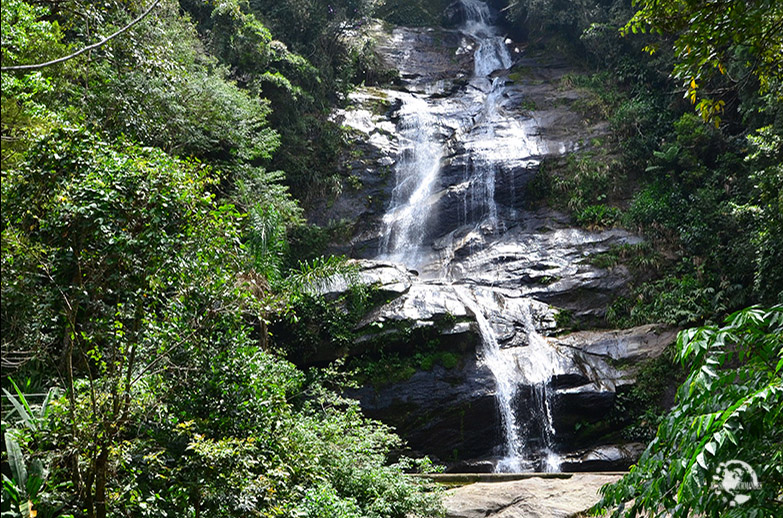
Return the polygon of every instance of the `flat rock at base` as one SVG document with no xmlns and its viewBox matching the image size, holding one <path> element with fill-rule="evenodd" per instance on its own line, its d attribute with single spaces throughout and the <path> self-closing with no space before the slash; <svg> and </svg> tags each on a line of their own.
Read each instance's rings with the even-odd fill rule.
<svg viewBox="0 0 783 518">
<path fill-rule="evenodd" d="M 579 473 L 567 478 L 531 478 L 523 480 L 506 482 L 472 484 L 447 491 L 444 501 L 447 518 L 563 518 L 574 517 L 588 509 L 600 500 L 598 491 L 603 485 L 617 481 L 622 477 L 616 474 L 597 474 Z"/>
</svg>

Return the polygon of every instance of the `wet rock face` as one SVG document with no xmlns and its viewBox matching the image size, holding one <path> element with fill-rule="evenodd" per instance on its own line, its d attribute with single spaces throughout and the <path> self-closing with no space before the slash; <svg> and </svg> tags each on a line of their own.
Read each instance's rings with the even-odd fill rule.
<svg viewBox="0 0 783 518">
<path fill-rule="evenodd" d="M 432 370 L 416 372 L 408 381 L 378 389 L 366 387 L 351 394 L 359 400 L 366 415 L 380 420 L 395 427 L 411 448 L 415 450 L 446 462 L 483 457 L 493 453 L 491 448 L 501 442 L 499 420 L 493 391 L 495 382 L 487 368 L 477 364 L 475 355 L 464 355 L 462 365 L 452 369 L 436 366 Z"/>
<path fill-rule="evenodd" d="M 464 37 L 458 32 L 432 28 L 416 28 L 396 27 L 391 34 L 379 36 L 376 49 L 390 67 L 399 71 L 400 78 L 399 87 L 407 91 L 418 91 L 428 95 L 443 96 L 453 91 L 455 86 L 464 83 L 468 76 L 467 72 L 472 66 L 472 53 L 464 49 Z"/>
<path fill-rule="evenodd" d="M 339 197 L 314 208 L 308 217 L 323 226 L 341 223 L 349 226 L 350 240 L 333 245 L 333 251 L 360 259 L 358 282 L 376 286 L 388 301 L 372 310 L 358 325 L 349 356 L 383 348 L 403 355 L 421 351 L 422 341 L 436 340 L 440 349 L 460 357 L 456 366 L 420 370 L 406 380 L 382 387 L 366 387 L 352 393 L 367 414 L 394 426 L 413 449 L 454 465 L 479 458 L 482 466 L 494 465 L 502 454 L 503 421 L 497 407 L 498 383 L 484 358 L 482 320 L 490 329 L 503 362 L 522 372 L 545 371 L 546 382 L 533 375 L 520 378 L 512 402 L 522 434 L 530 438 L 530 449 L 543 448 L 544 425 L 533 419 L 542 384 L 551 396 L 551 426 L 557 451 L 568 470 L 627 467 L 639 449 L 605 443 L 606 429 L 576 441 L 576 424 L 604 421 L 613 409 L 617 390 L 634 383 L 637 363 L 659 355 L 674 338 L 674 330 L 651 325 L 622 331 L 590 331 L 557 336 L 564 316 L 584 326 L 601 324 L 609 303 L 625 290 L 631 275 L 624 267 L 598 268 L 591 258 L 618 245 L 640 243 L 640 238 L 620 229 L 591 230 L 575 228 L 567 216 L 548 209 L 528 209 L 528 188 L 543 158 L 561 156 L 606 131 L 604 124 L 587 125 L 569 107 L 579 93 L 561 87 L 559 79 L 571 70 L 556 61 L 529 58 L 511 43 L 514 67 L 476 78 L 473 55 L 480 43 L 457 30 L 397 28 L 383 35 L 380 28 L 378 49 L 388 65 L 400 71 L 400 81 L 386 88 L 361 88 L 350 94 L 348 108 L 336 112 L 333 119 L 344 127 L 351 145 L 342 160 L 343 173 L 349 178 Z M 390 208 L 403 190 L 416 191 L 400 181 L 401 164 L 419 163 L 419 152 L 434 160 L 438 175 L 422 192 L 416 210 L 416 241 L 402 250 L 388 251 Z M 463 2 L 454 2 L 445 15 L 451 27 L 462 26 L 465 16 Z M 344 279 L 336 279 L 322 294 L 335 297 L 348 288 Z M 546 365 L 530 365 L 536 349 L 546 348 Z M 421 128 L 410 128 L 417 106 L 426 111 Z M 329 360 L 328 346 L 318 360 Z"/>
</svg>

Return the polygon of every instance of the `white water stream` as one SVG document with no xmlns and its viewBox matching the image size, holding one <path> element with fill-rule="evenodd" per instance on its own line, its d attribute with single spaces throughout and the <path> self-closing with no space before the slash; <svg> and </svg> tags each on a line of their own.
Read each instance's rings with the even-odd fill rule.
<svg viewBox="0 0 783 518">
<path fill-rule="evenodd" d="M 504 434 L 503 451 L 496 470 L 506 472 L 530 471 L 537 467 L 546 471 L 558 471 L 559 460 L 553 448 L 555 432 L 552 423 L 552 399 L 548 388 L 557 356 L 535 328 L 529 302 L 515 305 L 515 319 L 521 323 L 528 340 L 523 355 L 500 347 L 490 312 L 498 310 L 493 304 L 491 286 L 483 290 L 455 284 L 453 288 L 458 297 L 474 315 L 482 338 L 481 360 L 495 377 L 495 393 Z M 469 119 L 472 124 L 456 132 L 470 132 L 474 138 L 467 148 L 471 157 L 468 180 L 470 189 L 465 198 L 465 214 L 481 212 L 475 225 L 497 232 L 504 232 L 495 199 L 497 157 L 532 156 L 538 144 L 523 138 L 511 139 L 517 143 L 513 149 L 498 146 L 497 126 L 502 122 L 507 127 L 522 127 L 519 123 L 503 115 L 501 105 L 506 86 L 505 78 L 490 76 L 513 65 L 503 37 L 492 24 L 489 7 L 483 0 L 461 0 L 467 17 L 461 32 L 474 41 L 474 71 L 464 103 L 476 113 Z M 440 131 L 439 104 L 426 96 L 405 93 L 398 96 L 401 102 L 398 127 L 401 148 L 395 168 L 395 185 L 390 206 L 383 219 L 384 230 L 378 258 L 399 262 L 416 270 L 425 260 L 425 239 L 431 219 L 445 147 Z M 533 417 L 535 424 L 520 422 L 519 388 L 523 385 L 533 387 L 524 415 Z M 449 283 L 448 277 L 437 281 Z M 530 430 L 538 431 L 535 438 Z"/>
<path fill-rule="evenodd" d="M 399 113 L 401 121 L 398 125 L 399 137 L 402 147 L 395 168 L 396 183 L 392 193 L 391 206 L 383 218 L 384 229 L 381 247 L 381 253 L 384 259 L 402 263 L 414 268 L 417 264 L 419 251 L 430 215 L 431 203 L 430 198 L 438 178 L 444 148 L 437 135 L 437 117 L 431 104 L 413 94 L 409 94 L 401 97 L 402 103 Z"/>
</svg>

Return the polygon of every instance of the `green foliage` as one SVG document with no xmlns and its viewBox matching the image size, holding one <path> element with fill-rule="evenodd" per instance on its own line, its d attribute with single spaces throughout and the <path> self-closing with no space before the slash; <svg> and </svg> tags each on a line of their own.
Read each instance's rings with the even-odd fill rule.
<svg viewBox="0 0 783 518">
<path fill-rule="evenodd" d="M 555 316 L 555 320 L 557 324 L 557 328 L 565 332 L 576 329 L 575 322 L 575 318 L 573 312 L 569 310 L 561 309 Z"/>
<path fill-rule="evenodd" d="M 32 145 L 20 167 L 3 173 L 3 348 L 12 354 L 30 350 L 42 363 L 65 365 L 62 376 L 49 382 L 62 386 L 62 395 L 34 413 L 19 393 L 17 413 L 25 419 L 13 425 L 14 458 L 35 459 L 48 474 L 46 485 L 27 489 L 41 517 L 56 513 L 91 513 L 95 516 L 236 516 L 251 513 L 271 517 L 291 514 L 326 484 L 333 489 L 322 509 L 356 509 L 359 516 L 400 517 L 414 510 L 436 511 L 436 497 L 402 478 L 401 467 L 387 467 L 386 452 L 400 443 L 385 427 L 361 417 L 356 403 L 336 398 L 318 379 L 308 379 L 292 365 L 261 349 L 265 344 L 264 316 L 285 315 L 295 300 L 306 300 L 318 279 L 345 271 L 335 258 L 307 263 L 293 274 L 255 281 L 252 267 L 276 251 L 241 242 L 250 218 L 209 193 L 218 180 L 213 170 L 194 161 L 174 159 L 159 150 L 121 142 L 110 144 L 81 128 L 61 129 Z M 23 499 L 33 461 L 25 461 L 6 488 Z M 358 306 L 365 296 L 356 293 Z"/>
<path fill-rule="evenodd" d="M 610 114 L 609 119 L 614 136 L 618 140 L 626 169 L 633 170 L 644 167 L 651 154 L 657 150 L 661 139 L 665 138 L 671 131 L 670 121 L 672 116 L 665 100 L 650 91 L 642 91 L 619 103 L 614 111 Z"/>
<path fill-rule="evenodd" d="M 770 304 L 781 300 L 782 282 L 780 179 L 780 60 L 768 61 L 769 52 L 779 51 L 780 9 L 765 1 L 747 5 L 727 0 L 723 2 L 636 2 L 641 10 L 635 15 L 619 2 L 512 2 L 504 13 L 514 27 L 557 35 L 582 35 L 574 51 L 584 53 L 597 72 L 590 75 L 565 75 L 562 88 L 577 89 L 583 97 L 571 106 L 589 121 L 608 120 L 612 133 L 598 148 L 582 150 L 563 165 L 548 161 L 529 187 L 533 197 L 569 211 L 584 224 L 607 224 L 615 219 L 600 207 L 629 207 L 620 218 L 623 225 L 644 234 L 669 259 L 634 269 L 636 277 L 631 295 L 618 299 L 608 313 L 612 322 L 628 325 L 662 318 L 668 322 L 693 323 L 760 301 Z M 725 123 L 719 128 L 704 123 L 688 103 L 677 100 L 682 93 L 697 102 L 702 95 L 706 100 L 697 111 L 714 121 L 718 115 Z M 685 93 L 666 77 L 672 68 L 686 89 Z M 612 174 L 601 174 L 601 168 L 611 163 Z M 645 26 L 653 30 L 647 34 L 633 34 Z M 677 35 L 672 49 L 672 39 L 658 32 Z M 760 79 L 758 83 L 747 80 L 753 75 Z M 622 26 L 626 37 L 617 39 Z M 652 276 L 665 276 L 655 283 Z M 762 42 L 761 33 L 771 36 Z M 645 47 L 654 54 L 640 52 Z"/>
<path fill-rule="evenodd" d="M 676 34 L 673 46 L 677 60 L 672 74 L 687 91 L 686 96 L 695 104 L 705 86 L 717 76 L 727 76 L 732 83 L 745 82 L 751 74 L 757 79 L 762 92 L 774 89 L 778 100 L 783 99 L 783 90 L 779 90 L 779 81 L 783 74 L 783 67 L 779 58 L 783 49 L 781 34 L 783 30 L 783 7 L 775 0 L 760 0 L 749 2 L 738 0 L 681 0 L 670 2 L 661 2 L 649 0 L 635 0 L 639 9 L 623 29 L 624 33 L 650 30 L 662 34 Z M 714 120 L 718 124 L 725 105 L 724 100 L 707 97 L 698 102 L 697 109 L 705 120 Z"/>
<path fill-rule="evenodd" d="M 685 115 L 675 125 L 676 143 L 664 146 L 662 151 L 656 151 L 647 172 L 656 177 L 634 197 L 625 219 L 629 225 L 643 229 L 653 239 L 676 247 L 699 268 L 688 273 L 697 275 L 699 282 L 716 293 L 725 291 L 724 299 L 735 299 L 737 305 L 757 297 L 774 302 L 781 289 L 777 274 L 766 268 L 769 282 L 763 290 L 754 287 L 753 277 L 758 275 L 759 261 L 754 262 L 766 242 L 760 236 L 776 233 L 778 221 L 774 210 L 766 209 L 759 189 L 750 184 L 751 175 L 734 150 L 725 151 L 725 144 L 701 123 L 694 127 L 695 116 Z M 769 250 L 773 256 L 777 253 L 774 246 Z"/>
<path fill-rule="evenodd" d="M 279 142 L 277 134 L 266 127 L 266 119 L 270 111 L 269 103 L 251 95 L 227 81 L 227 70 L 219 66 L 215 59 L 205 55 L 192 24 L 178 15 L 178 8 L 174 2 L 165 2 L 157 16 L 135 28 L 128 37 L 114 40 L 106 47 L 87 79 L 100 85 L 77 94 L 85 96 L 82 101 L 89 118 L 99 122 L 102 129 L 124 134 L 149 145 L 154 145 L 174 154 L 246 161 L 269 158 Z"/>
<path fill-rule="evenodd" d="M 339 127 L 328 119 L 330 109 L 345 96 L 354 83 L 379 81 L 389 76 L 374 53 L 374 43 L 364 30 L 376 4 L 366 0 L 350 0 L 326 3 L 309 0 L 254 0 L 250 1 L 230 0 L 214 3 L 186 0 L 181 3 L 184 9 L 192 15 L 211 52 L 230 67 L 232 77 L 249 90 L 268 99 L 273 108 L 269 120 L 280 136 L 281 148 L 272 161 L 272 167 L 285 171 L 288 184 L 293 194 L 306 204 L 310 198 L 321 198 L 327 194 L 337 168 L 337 158 L 342 142 L 342 134 Z"/>
<path fill-rule="evenodd" d="M 318 294 L 317 290 L 301 291 L 301 296 L 292 301 L 291 316 L 286 320 L 278 320 L 273 327 L 274 341 L 289 359 L 300 365 L 307 365 L 314 361 L 322 363 L 344 355 L 354 344 L 355 337 L 354 328 L 371 307 L 371 288 L 363 285 L 358 285 L 349 288 L 346 293 L 334 300 L 328 300 Z M 319 275 L 319 279 L 327 277 Z"/>
<path fill-rule="evenodd" d="M 365 356 L 353 360 L 349 364 L 356 382 L 363 385 L 371 385 L 375 387 L 381 387 L 391 384 L 405 381 L 409 379 L 416 373 L 417 369 L 430 370 L 434 365 L 434 358 L 421 356 L 414 359 L 411 355 L 404 355 L 394 352 L 381 352 L 380 354 Z"/>
<path fill-rule="evenodd" d="M 403 354 L 395 351 L 389 351 L 382 349 L 378 352 L 371 351 L 351 360 L 349 364 L 354 380 L 361 384 L 370 384 L 376 387 L 380 387 L 410 379 L 418 370 L 431 371 L 437 364 L 448 370 L 456 368 L 460 364 L 462 357 L 459 353 L 440 349 L 442 345 L 438 340 L 433 339 L 416 348 L 416 352 Z"/>
<path fill-rule="evenodd" d="M 2 65 L 7 66 L 34 63 L 51 59 L 61 47 L 62 32 L 59 25 L 56 21 L 44 19 L 51 13 L 47 6 L 31 5 L 21 0 L 9 0 L 3 7 L 2 32 L 3 36 L 2 47 Z"/>
<path fill-rule="evenodd" d="M 340 16 L 331 19 L 323 3 L 276 2 L 277 14 L 293 7 L 317 8 L 305 29 L 321 35 L 316 41 L 293 41 L 290 46 L 314 51 L 315 65 L 274 39 L 265 22 L 289 29 L 285 19 L 262 18 L 245 2 L 178 2 L 162 0 L 151 17 L 101 48 L 36 74 L 3 73 L 2 292 L 3 361 L 21 378 L 36 377 L 23 391 L 2 379 L 13 412 L 4 415 L 3 434 L 14 467 L 4 484 L 3 511 L 47 516 L 330 516 L 335 513 L 400 518 L 414 512 L 438 514 L 437 495 L 401 475 L 407 465 L 389 465 L 387 454 L 401 443 L 386 427 L 362 417 L 356 403 L 335 396 L 342 388 L 337 379 L 315 373 L 307 376 L 270 351 L 268 322 L 299 318 L 294 309 L 337 274 L 350 281 L 350 269 L 338 258 L 296 257 L 288 245 L 289 235 L 302 224 L 301 210 L 281 182 L 297 185 L 300 195 L 310 188 L 297 180 L 306 169 L 312 180 L 327 176 L 343 137 L 325 118 L 332 101 L 357 78 L 372 76 L 372 44 L 352 45 L 345 20 L 363 21 L 366 3 L 343 2 Z M 42 61 L 90 43 L 124 25 L 146 7 L 139 2 L 31 3 L 12 0 L 3 3 L 2 65 Z M 286 147 L 281 155 L 302 160 L 288 173 L 266 171 L 281 140 Z M 24 397 L 31 384 L 52 390 L 40 410 Z M 367 294 L 359 292 L 345 304 L 365 308 Z M 179 8 L 192 12 L 197 27 Z"/>
<path fill-rule="evenodd" d="M 67 391 L 66 437 L 74 444 L 72 471 L 75 481 L 99 480 L 95 485 L 75 486 L 70 489 L 88 497 L 83 504 L 98 515 L 105 511 L 106 478 L 112 462 L 108 448 L 125 435 L 127 423 L 153 403 L 141 392 L 146 373 L 164 370 L 182 349 L 184 336 L 190 348 L 201 345 L 194 333 L 208 341 L 210 333 L 241 332 L 241 314 L 210 314 L 205 308 L 221 299 L 225 309 L 239 306 L 241 299 L 230 280 L 238 262 L 238 215 L 231 205 L 218 205 L 205 189 L 216 180 L 207 167 L 172 159 L 160 151 L 126 144 L 111 146 L 81 129 L 62 129 L 31 147 L 21 168 L 6 173 L 3 184 L 3 310 L 4 346 L 16 351 L 29 350 L 45 361 L 67 365 L 60 382 Z M 30 289 L 38 295 L 30 302 Z"/>
<path fill-rule="evenodd" d="M 527 32 L 540 34 L 549 31 L 563 31 L 567 33 L 578 32 L 577 25 L 585 22 L 589 16 L 587 11 L 594 2 L 580 1 L 569 3 L 556 0 L 524 0 L 516 2 L 509 2 L 507 17 L 511 22 L 523 25 Z"/>
<path fill-rule="evenodd" d="M 575 217 L 578 224 L 587 227 L 610 227 L 620 220 L 621 211 L 614 207 L 609 207 L 603 204 L 591 205 L 585 207 L 576 213 Z"/>
<path fill-rule="evenodd" d="M 337 516 L 349 518 L 360 518 L 359 510 L 354 501 L 341 499 L 337 494 L 334 488 L 327 484 L 310 489 L 305 493 L 303 501 L 300 505 L 298 511 L 299 515 L 308 518 L 329 518 Z"/>
<path fill-rule="evenodd" d="M 783 386 L 780 373 L 783 366 L 783 307 L 778 306 L 768 310 L 753 307 L 732 314 L 723 325 L 689 329 L 680 333 L 677 343 L 677 360 L 690 367 L 690 374 L 678 391 L 676 405 L 660 424 L 656 436 L 638 462 L 619 483 L 602 488 L 603 498 L 598 508 L 613 511 L 613 516 L 637 516 L 641 513 L 652 516 L 777 516 L 782 510 L 779 496 L 783 486 L 783 453 L 780 449 L 783 427 Z M 735 459 L 747 463 L 758 475 L 758 486 L 740 490 L 749 499 L 733 508 L 727 501 L 734 497 L 721 491 L 719 469 Z"/>
<path fill-rule="evenodd" d="M 603 268 L 610 268 L 622 263 L 627 266 L 637 273 L 653 273 L 661 270 L 664 260 L 660 253 L 647 241 L 634 244 L 626 243 L 619 245 L 614 245 L 606 252 L 593 255 L 590 258 L 591 264 Z"/>
<path fill-rule="evenodd" d="M 610 322 L 625 325 L 645 323 L 659 318 L 675 324 L 697 323 L 715 313 L 722 314 L 755 301 L 777 302 L 783 289 L 780 279 L 781 270 L 779 181 L 780 145 L 778 122 L 762 127 L 757 134 L 735 136 L 708 125 L 692 113 L 673 110 L 662 95 L 630 86 L 631 92 L 623 93 L 617 74 L 565 77 L 563 86 L 583 88 L 592 94 L 577 108 L 609 117 L 613 136 L 597 150 L 588 149 L 568 158 L 564 166 L 548 161 L 530 187 L 533 195 L 547 200 L 550 204 L 571 210 L 579 223 L 591 225 L 616 223 L 614 216 L 600 207 L 626 204 L 630 189 L 636 190 L 626 211 L 618 219 L 626 226 L 643 233 L 672 260 L 640 262 L 634 269 L 636 277 L 632 295 L 617 300 L 609 312 Z M 758 121 L 778 121 L 777 110 L 763 103 L 749 105 L 748 110 L 759 110 L 753 117 Z M 606 162 L 619 174 L 600 173 Z M 651 276 L 663 274 L 667 278 L 651 283 Z M 755 280 L 763 276 L 766 282 Z"/>
<path fill-rule="evenodd" d="M 586 226 L 591 225 L 610 226 L 620 217 L 619 209 L 605 205 L 607 200 L 621 173 L 619 169 L 619 162 L 602 149 L 595 151 L 587 151 L 577 154 L 570 154 L 562 166 L 550 161 L 542 166 L 531 187 L 534 194 L 548 200 L 552 205 L 573 211 L 578 222 Z"/>
<path fill-rule="evenodd" d="M 294 228 L 288 233 L 289 245 L 288 266 L 293 267 L 295 261 L 310 261 L 320 256 L 324 255 L 327 246 L 330 240 L 330 230 L 316 225 L 306 224 Z"/>
<path fill-rule="evenodd" d="M 751 151 L 745 160 L 753 167 L 752 179 L 758 206 L 747 206 L 737 210 L 756 212 L 760 211 L 762 223 L 754 240 L 756 247 L 754 289 L 765 300 L 769 300 L 783 302 L 783 262 L 783 132 L 770 125 L 761 128 L 754 134 L 748 136 Z"/>
<path fill-rule="evenodd" d="M 48 414 L 50 402 L 57 396 L 57 388 L 51 388 L 47 393 L 39 409 L 33 410 L 27 400 L 24 394 L 12 378 L 8 378 L 8 382 L 14 387 L 15 394 L 11 394 L 6 388 L 1 389 L 14 409 L 5 415 L 6 418 L 11 418 L 17 413 L 21 426 L 37 431 L 40 427 L 40 423 L 45 420 Z"/>
<path fill-rule="evenodd" d="M 52 79 L 40 72 L 17 73 L 7 72 L 1 75 L 2 87 L 2 133 L 3 137 L 2 160 L 4 166 L 18 159 L 25 148 L 25 140 L 28 134 L 43 131 L 55 114 L 42 102 L 42 98 L 53 90 L 54 86 Z M 2 25 L 1 62 L 3 66 L 33 63 L 49 60 L 64 52 L 65 46 L 62 42 L 62 29 L 58 23 L 49 18 L 50 11 L 46 6 L 33 5 L 20 0 L 10 0 L 2 5 Z"/>
<path fill-rule="evenodd" d="M 682 326 L 695 322 L 702 322 L 714 315 L 724 314 L 733 303 L 736 296 L 736 288 L 726 287 L 715 289 L 693 275 L 685 274 L 679 277 L 672 275 L 656 280 L 643 283 L 633 289 L 632 298 L 619 297 L 608 309 L 606 318 L 611 325 L 619 327 L 630 327 L 652 322 L 659 322 Z"/>
<path fill-rule="evenodd" d="M 16 516 L 20 515 L 24 518 L 31 518 L 35 516 L 40 502 L 40 497 L 48 476 L 48 472 L 42 463 L 40 459 L 30 459 L 25 456 L 13 430 L 7 428 L 6 419 L 23 429 L 27 429 L 35 432 L 40 430 L 48 415 L 49 404 L 56 393 L 56 389 L 51 389 L 45 398 L 40 408 L 32 409 L 25 396 L 14 381 L 9 378 L 10 383 L 14 387 L 16 394 L 12 394 L 3 388 L 4 394 L 18 415 L 18 420 L 13 418 L 13 412 L 9 412 L 4 416 L 3 425 L 5 440 L 5 452 L 11 477 L 3 473 L 3 515 Z"/>
<path fill-rule="evenodd" d="M 596 121 L 609 118 L 610 115 L 623 98 L 622 93 L 612 81 L 610 76 L 606 73 L 599 73 L 590 75 L 576 74 L 565 75 L 561 80 L 561 88 L 567 89 L 572 88 L 579 89 L 581 96 L 573 103 L 572 108 L 583 116 L 587 121 Z"/>
<path fill-rule="evenodd" d="M 442 14 L 450 2 L 442 0 L 384 0 L 378 10 L 377 15 L 384 20 L 396 25 L 411 26 L 440 26 Z"/>
<path fill-rule="evenodd" d="M 614 427 L 622 429 L 623 438 L 630 441 L 641 441 L 649 443 L 654 437 L 659 423 L 671 404 L 669 391 L 674 385 L 673 380 L 682 381 L 685 376 L 685 371 L 678 365 L 674 361 L 672 349 L 667 349 L 661 356 L 645 361 L 638 366 L 636 374 L 636 381 L 628 390 L 618 391 L 610 419 Z"/>
</svg>

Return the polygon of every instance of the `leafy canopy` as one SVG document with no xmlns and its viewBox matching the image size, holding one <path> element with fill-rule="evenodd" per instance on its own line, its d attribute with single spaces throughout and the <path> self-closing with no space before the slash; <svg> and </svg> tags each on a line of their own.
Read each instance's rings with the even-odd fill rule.
<svg viewBox="0 0 783 518">
<path fill-rule="evenodd" d="M 760 92 L 775 91 L 778 99 L 783 101 L 783 90 L 780 83 L 783 72 L 783 3 L 776 0 L 633 0 L 640 9 L 623 28 L 624 33 L 650 30 L 662 34 L 671 34 L 675 36 L 674 46 L 677 62 L 672 73 L 687 90 L 686 96 L 695 104 L 704 85 L 717 75 L 728 77 L 733 83 L 743 85 L 753 76 L 759 81 Z M 696 107 L 705 119 L 715 119 L 723 111 L 725 103 L 721 100 L 702 99 Z"/>
</svg>

